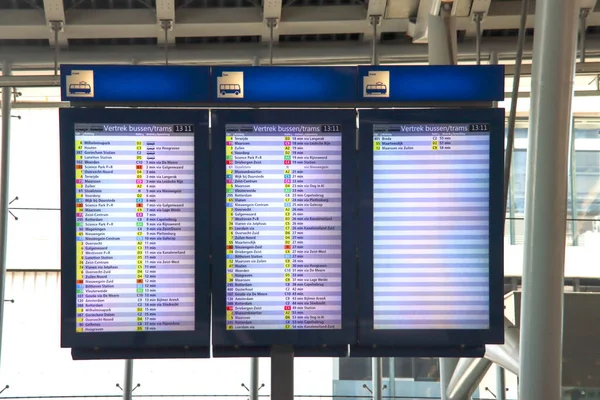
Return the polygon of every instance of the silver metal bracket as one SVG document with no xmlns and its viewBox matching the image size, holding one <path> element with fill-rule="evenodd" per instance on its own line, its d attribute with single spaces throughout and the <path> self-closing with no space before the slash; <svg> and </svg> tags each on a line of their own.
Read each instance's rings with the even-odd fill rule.
<svg viewBox="0 0 600 400">
<path fill-rule="evenodd" d="M 167 19 L 162 19 L 159 21 L 161 29 L 164 31 L 172 31 L 173 29 L 173 20 Z"/>
<path fill-rule="evenodd" d="M 64 32 L 64 21 L 49 21 L 49 26 L 52 32 Z"/>
<path fill-rule="evenodd" d="M 381 24 L 383 19 L 381 15 L 372 15 L 370 16 L 369 17 L 369 23 L 371 26 L 375 25 L 379 25 Z"/>
<path fill-rule="evenodd" d="M 266 20 L 266 24 L 268 28 L 273 28 L 273 29 L 277 28 L 279 20 L 278 18 L 267 18 Z"/>
<path fill-rule="evenodd" d="M 581 8 L 580 11 L 580 18 L 584 18 L 587 19 L 591 11 L 591 9 L 587 8 Z"/>
</svg>

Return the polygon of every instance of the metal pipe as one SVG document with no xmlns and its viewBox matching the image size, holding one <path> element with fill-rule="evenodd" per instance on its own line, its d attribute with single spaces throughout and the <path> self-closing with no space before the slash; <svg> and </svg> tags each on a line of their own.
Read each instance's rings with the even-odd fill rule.
<svg viewBox="0 0 600 400">
<path fill-rule="evenodd" d="M 575 141 L 576 133 L 574 123 L 574 117 L 572 117 L 572 122 L 569 137 L 569 171 L 568 175 L 569 177 L 571 212 L 571 221 L 572 243 L 573 247 L 578 245 L 578 226 L 577 222 L 578 216 L 577 191 L 576 178 L 576 156 Z"/>
<path fill-rule="evenodd" d="M 249 400 L 258 400 L 259 384 L 259 359 L 260 358 L 256 357 L 251 358 L 250 379 L 250 395 Z"/>
<path fill-rule="evenodd" d="M 373 33 L 372 44 L 372 57 L 371 64 L 373 65 L 377 65 L 379 64 L 378 55 L 378 50 L 377 45 L 378 47 L 377 36 L 377 31 L 378 17 L 376 16 L 371 16 L 371 21 L 373 30 L 372 35 Z"/>
<path fill-rule="evenodd" d="M 579 22 L 579 46 L 580 44 L 579 58 L 581 63 L 585 63 L 586 56 L 585 51 L 586 53 L 586 41 L 587 19 L 591 9 L 585 8 L 580 9 Z"/>
<path fill-rule="evenodd" d="M 123 391 L 123 400 L 132 400 L 133 384 L 133 360 L 127 359 L 125 362 L 124 378 Z"/>
<path fill-rule="evenodd" d="M 11 110 L 11 94 L 12 88 L 6 87 L 2 89 L 2 111 L 0 139 L 0 208 L 0 310 L 0 361 L 1 357 L 3 332 L 4 306 L 6 282 L 7 227 L 8 222 L 9 186 L 10 150 Z M 5 77 L 11 75 L 11 66 L 8 61 L 4 61 L 2 68 L 2 72 Z"/>
<path fill-rule="evenodd" d="M 372 359 L 372 400 L 382 400 L 383 397 L 382 392 L 383 371 L 382 357 L 376 357 Z"/>
<path fill-rule="evenodd" d="M 504 167 L 504 216 L 508 205 L 508 195 L 514 145 L 517 106 L 519 95 L 519 89 L 524 47 L 526 35 L 526 26 L 529 4 L 529 0 L 521 0 L 521 10 L 517 49 L 515 65 L 515 73 L 513 79 L 513 87 L 508 125 L 508 134 L 506 142 L 505 160 Z"/>
<path fill-rule="evenodd" d="M 57 27 L 53 25 L 54 35 L 54 75 L 58 77 L 59 61 L 59 52 L 60 50 L 58 41 L 59 31 Z"/>
<path fill-rule="evenodd" d="M 481 381 L 493 363 L 485 358 L 477 358 L 473 359 L 465 358 L 461 358 L 458 363 L 454 374 L 448 386 L 447 395 L 449 400 L 469 400 Z"/>
<path fill-rule="evenodd" d="M 27 87 L 60 87 L 60 77 L 56 76 L 43 76 L 38 75 L 20 76 L 8 76 L 4 75 L 0 77 L 0 88 L 8 87 L 9 88 L 18 87 L 22 88 Z"/>
<path fill-rule="evenodd" d="M 272 19 L 268 19 L 269 27 L 270 31 L 269 50 L 269 57 L 270 63 L 269 65 L 273 66 L 273 51 L 274 31 L 274 20 Z"/>
<path fill-rule="evenodd" d="M 536 1 L 533 72 L 526 180 L 525 232 L 520 333 L 520 346 L 526 350 L 520 353 L 520 388 L 519 398 L 530 400 L 556 400 L 562 398 L 562 338 L 564 305 L 563 301 L 568 169 L 569 130 L 571 123 L 571 111 L 578 22 L 578 9 L 573 3 L 562 0 Z"/>
<path fill-rule="evenodd" d="M 499 400 L 506 400 L 506 391 L 505 372 L 504 368 L 498 365 L 496 365 L 496 399 Z"/>
<path fill-rule="evenodd" d="M 163 26 L 164 34 L 164 42 L 165 60 L 165 65 L 169 66 L 169 54 L 168 35 L 168 26 L 165 24 L 164 28 Z"/>
<path fill-rule="evenodd" d="M 389 397 L 392 399 L 396 398 L 395 383 L 396 374 L 395 369 L 395 359 L 394 357 L 390 357 L 388 358 L 389 366 Z"/>
<path fill-rule="evenodd" d="M 479 65 L 481 64 L 481 43 L 482 37 L 481 26 L 482 14 L 480 13 L 475 13 L 474 15 L 474 19 L 476 27 L 476 64 Z"/>
<path fill-rule="evenodd" d="M 460 359 L 456 358 L 439 358 L 440 374 L 440 386 L 441 400 L 448 400 L 448 388 L 454 372 Z"/>
</svg>

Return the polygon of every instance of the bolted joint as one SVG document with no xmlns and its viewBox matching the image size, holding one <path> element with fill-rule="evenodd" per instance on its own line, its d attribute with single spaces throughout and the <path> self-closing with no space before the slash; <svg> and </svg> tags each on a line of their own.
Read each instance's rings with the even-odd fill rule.
<svg viewBox="0 0 600 400">
<path fill-rule="evenodd" d="M 475 23 L 477 23 L 481 22 L 484 18 L 485 13 L 481 12 L 475 12 L 474 14 L 473 12 L 472 18 Z"/>
<path fill-rule="evenodd" d="M 159 21 L 161 29 L 164 31 L 172 31 L 173 29 L 173 20 L 167 19 L 162 19 Z"/>
<path fill-rule="evenodd" d="M 445 12 L 446 13 L 451 13 L 453 8 L 453 1 L 451 0 L 443 0 L 441 3 L 441 11 Z"/>
<path fill-rule="evenodd" d="M 581 8 L 580 11 L 580 15 L 579 13 L 580 18 L 585 19 L 587 19 L 591 11 L 591 9 L 589 8 Z"/>
<path fill-rule="evenodd" d="M 372 15 L 370 16 L 370 20 L 369 22 L 371 26 L 380 25 L 382 21 L 382 16 L 380 15 Z"/>
<path fill-rule="evenodd" d="M 49 25 L 52 32 L 64 32 L 64 21 L 60 21 L 58 20 L 56 21 L 49 21 Z"/>
<path fill-rule="evenodd" d="M 277 28 L 279 20 L 277 19 L 279 18 L 268 18 L 267 17 L 266 22 L 267 27 L 271 29 L 272 27 L 273 29 Z"/>
</svg>

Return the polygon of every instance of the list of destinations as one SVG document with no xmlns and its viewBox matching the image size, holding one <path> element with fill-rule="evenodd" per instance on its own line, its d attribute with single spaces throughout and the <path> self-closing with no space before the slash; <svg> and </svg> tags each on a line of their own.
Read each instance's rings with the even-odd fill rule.
<svg viewBox="0 0 600 400">
<path fill-rule="evenodd" d="M 489 325 L 489 193 L 490 129 L 487 124 L 408 124 L 404 125 L 373 125 L 374 175 L 374 329 L 487 329 Z"/>
<path fill-rule="evenodd" d="M 75 124 L 76 192 L 76 216 L 77 332 L 184 331 L 195 330 L 194 153 L 194 125 L 114 124 Z"/>
<path fill-rule="evenodd" d="M 226 224 L 227 228 L 226 315 L 228 330 L 264 330 L 341 329 L 341 277 L 342 224 L 341 220 L 342 148 L 341 125 L 305 125 L 247 124 L 249 125 L 226 125 Z"/>
</svg>

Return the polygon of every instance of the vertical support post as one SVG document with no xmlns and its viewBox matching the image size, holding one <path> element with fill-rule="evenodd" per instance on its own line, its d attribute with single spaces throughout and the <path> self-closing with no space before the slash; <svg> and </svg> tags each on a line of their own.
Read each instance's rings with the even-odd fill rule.
<svg viewBox="0 0 600 400">
<path fill-rule="evenodd" d="M 286 345 L 273 345 L 271 352 L 271 398 L 279 400 L 294 400 L 294 351 L 292 346 Z"/>
<path fill-rule="evenodd" d="M 133 360 L 127 359 L 125 362 L 124 376 L 123 393 L 123 400 L 132 400 L 133 384 Z"/>
<path fill-rule="evenodd" d="M 506 391 L 505 372 L 504 368 L 498 365 L 496 365 L 496 399 L 499 400 L 506 400 Z"/>
<path fill-rule="evenodd" d="M 454 372 L 459 360 L 456 358 L 439 358 L 440 370 L 440 386 L 441 400 L 448 400 L 448 388 Z"/>
<path fill-rule="evenodd" d="M 536 2 L 534 49 L 532 73 L 532 88 L 528 150 L 525 226 L 523 288 L 520 338 L 521 348 L 520 367 L 520 389 L 519 398 L 530 400 L 561 400 L 564 267 L 565 250 L 569 129 L 571 122 L 571 109 L 577 33 L 578 8 L 571 2 L 560 0 L 547 0 Z"/>
<path fill-rule="evenodd" d="M 481 43 L 482 37 L 481 26 L 481 22 L 483 18 L 483 13 L 479 12 L 475 12 L 473 16 L 476 28 L 476 65 L 481 65 Z"/>
<path fill-rule="evenodd" d="M 512 166 L 512 159 L 514 147 L 515 131 L 517 107 L 518 102 L 522 60 L 526 34 L 526 24 L 530 0 L 521 0 L 521 10 L 517 49 L 515 64 L 515 72 L 513 78 L 513 86 L 509 116 L 508 127 L 508 135 L 506 143 L 504 170 L 504 203 L 505 215 L 508 204 L 508 195 L 510 178 Z"/>
<path fill-rule="evenodd" d="M 2 102 L 0 150 L 1 154 L 0 159 L 0 359 L 1 361 L 3 329 L 4 306 L 6 279 L 7 230 L 8 218 L 8 205 L 10 200 L 8 191 L 9 187 L 9 156 L 11 120 L 11 96 L 12 88 L 5 86 L 2 90 Z M 3 76 L 11 76 L 11 65 L 9 61 L 4 61 L 2 67 Z"/>
<path fill-rule="evenodd" d="M 389 386 L 388 384 L 389 390 L 389 396 L 392 400 L 396 397 L 395 388 L 395 379 L 396 375 L 395 370 L 395 358 L 393 357 L 389 357 Z"/>
<path fill-rule="evenodd" d="M 269 46 L 269 58 L 270 62 L 269 65 L 273 65 L 273 50 L 274 34 L 274 30 L 276 23 L 276 19 L 274 18 L 268 18 L 267 21 L 270 33 Z"/>
<path fill-rule="evenodd" d="M 59 56 L 60 49 L 58 40 L 60 29 L 61 31 L 62 22 L 58 21 L 51 21 L 51 27 L 54 33 L 54 76 L 58 76 L 58 72 Z"/>
<path fill-rule="evenodd" d="M 578 211 L 577 196 L 576 173 L 576 160 L 575 137 L 576 137 L 574 116 L 572 118 L 572 123 L 570 132 L 569 155 L 569 183 L 571 195 L 570 194 L 571 212 L 571 222 L 572 246 L 578 246 L 578 228 L 577 223 Z"/>
<path fill-rule="evenodd" d="M 259 359 L 260 358 L 256 357 L 251 358 L 250 381 L 250 396 L 249 400 L 258 400 L 259 382 Z"/>
<path fill-rule="evenodd" d="M 381 357 L 376 357 L 372 359 L 372 396 L 373 400 L 382 400 L 382 392 L 383 370 L 383 363 Z"/>
<path fill-rule="evenodd" d="M 587 23 L 587 19 L 591 10 L 588 8 L 583 8 L 580 10 L 579 19 L 579 59 L 581 63 L 585 63 L 586 57 L 585 51 L 586 47 L 586 37 Z"/>
<path fill-rule="evenodd" d="M 160 20 L 160 26 L 164 33 L 164 49 L 165 61 L 165 65 L 169 66 L 169 49 L 168 36 L 168 32 L 173 26 L 173 22 L 172 20 L 168 20 L 164 19 L 166 20 Z"/>
<path fill-rule="evenodd" d="M 370 18 L 373 31 L 372 46 L 372 56 L 371 65 L 379 65 L 378 48 L 378 40 L 377 25 L 379 24 L 379 20 L 380 16 L 371 16 Z"/>
</svg>

